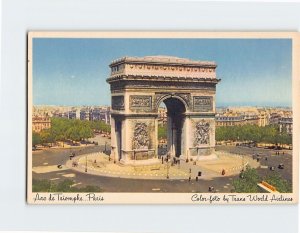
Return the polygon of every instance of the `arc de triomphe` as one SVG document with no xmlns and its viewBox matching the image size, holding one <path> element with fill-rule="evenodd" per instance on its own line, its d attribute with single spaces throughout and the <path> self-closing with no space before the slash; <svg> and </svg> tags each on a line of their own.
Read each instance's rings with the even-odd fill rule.
<svg viewBox="0 0 300 233">
<path fill-rule="evenodd" d="M 126 164 L 149 164 L 157 162 L 158 142 L 157 134 L 158 132 L 158 108 L 163 101 L 167 108 L 167 141 L 169 154 L 173 157 L 179 157 L 183 159 L 199 159 L 214 155 L 215 141 L 215 102 L 216 84 L 221 80 L 216 78 L 216 62 L 194 61 L 182 58 L 163 56 L 148 56 L 146 57 L 126 57 L 115 60 L 110 64 L 111 74 L 107 81 L 110 85 L 112 98 L 111 115 L 111 159 Z"/>
</svg>

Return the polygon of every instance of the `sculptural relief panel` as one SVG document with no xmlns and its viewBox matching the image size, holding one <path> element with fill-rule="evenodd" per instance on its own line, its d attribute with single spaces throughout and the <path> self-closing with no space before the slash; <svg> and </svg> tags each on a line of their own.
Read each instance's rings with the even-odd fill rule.
<svg viewBox="0 0 300 233">
<path fill-rule="evenodd" d="M 208 145 L 210 142 L 210 123 L 206 121 L 202 120 L 196 123 L 195 124 L 194 141 L 194 147 L 199 147 L 203 145 Z"/>
<path fill-rule="evenodd" d="M 136 122 L 134 128 L 132 146 L 133 150 L 135 150 L 148 149 L 150 145 L 149 130 L 147 124 L 143 122 Z"/>
</svg>

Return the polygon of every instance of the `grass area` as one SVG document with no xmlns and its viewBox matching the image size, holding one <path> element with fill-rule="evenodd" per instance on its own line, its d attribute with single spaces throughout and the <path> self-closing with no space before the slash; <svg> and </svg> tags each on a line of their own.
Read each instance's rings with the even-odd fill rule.
<svg viewBox="0 0 300 233">
<path fill-rule="evenodd" d="M 73 180 L 67 179 L 64 180 L 58 183 L 55 183 L 51 181 L 44 179 L 41 180 L 33 179 L 32 184 L 32 191 L 35 192 L 101 192 L 101 191 L 100 187 L 96 186 L 90 186 L 90 185 L 80 188 L 74 187 L 75 182 Z"/>
</svg>

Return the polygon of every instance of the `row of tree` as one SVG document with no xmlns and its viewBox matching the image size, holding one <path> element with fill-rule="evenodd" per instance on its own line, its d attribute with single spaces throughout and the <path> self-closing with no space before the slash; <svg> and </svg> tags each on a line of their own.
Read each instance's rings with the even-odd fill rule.
<svg viewBox="0 0 300 233">
<path fill-rule="evenodd" d="M 163 125 L 159 125 L 158 128 L 158 138 L 159 140 L 163 139 L 167 139 L 167 125 L 165 124 Z"/>
<path fill-rule="evenodd" d="M 51 128 L 43 130 L 39 133 L 33 132 L 32 137 L 32 142 L 33 146 L 40 144 L 47 143 L 54 143 L 58 141 L 64 142 L 68 140 L 75 141 L 79 141 L 86 140 L 93 137 L 95 132 L 101 132 L 110 133 L 110 125 L 109 125 L 102 121 L 90 121 L 75 119 L 55 118 L 51 118 Z"/>
<path fill-rule="evenodd" d="M 236 141 L 251 141 L 259 143 L 283 144 L 292 144 L 292 136 L 285 133 L 280 133 L 278 127 L 270 125 L 264 127 L 260 127 L 256 125 L 242 125 L 244 126 L 240 126 L 220 127 L 216 128 L 216 140 L 219 141 L 225 141 L 229 140 Z"/>
<path fill-rule="evenodd" d="M 279 127 L 274 126 L 270 125 L 264 127 L 260 127 L 256 125 L 244 125 L 240 126 L 233 126 L 227 127 L 225 126 L 216 128 L 216 141 L 229 141 L 227 140 L 235 141 L 250 141 L 260 143 L 283 144 L 292 144 L 292 136 L 285 133 L 279 133 Z M 167 125 L 159 125 L 158 130 L 158 139 L 167 139 Z"/>
</svg>

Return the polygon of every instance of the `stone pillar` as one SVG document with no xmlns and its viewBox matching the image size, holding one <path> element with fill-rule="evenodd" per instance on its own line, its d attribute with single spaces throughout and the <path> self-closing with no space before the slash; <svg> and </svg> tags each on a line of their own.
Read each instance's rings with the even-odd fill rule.
<svg viewBox="0 0 300 233">
<path fill-rule="evenodd" d="M 167 116 L 167 153 L 171 153 L 172 151 L 172 118 L 169 116 Z"/>
<path fill-rule="evenodd" d="M 172 137 L 173 135 L 172 143 L 171 158 L 176 157 L 177 149 L 178 149 L 177 146 L 177 130 L 175 126 L 174 125 L 173 123 L 172 126 Z"/>
<path fill-rule="evenodd" d="M 117 154 L 116 149 L 117 151 L 116 144 L 116 140 L 115 125 L 115 121 L 114 117 L 111 117 L 111 150 L 110 159 L 114 161 L 114 159 L 115 159 L 117 155 L 116 152 Z"/>
<path fill-rule="evenodd" d="M 188 159 L 189 153 L 189 149 L 191 146 L 191 138 L 190 140 L 191 135 L 190 135 L 192 131 L 191 132 L 190 125 L 191 127 L 190 120 L 190 119 L 187 115 L 185 118 L 185 133 L 184 138 L 185 144 L 184 151 L 183 155 L 185 160 Z"/>
<path fill-rule="evenodd" d="M 117 126 L 118 125 L 115 125 L 116 129 L 115 133 L 116 135 L 116 150 L 115 148 L 116 153 L 115 154 L 114 161 L 118 162 L 121 157 L 120 152 L 121 149 L 120 146 L 121 148 L 122 138 L 121 139 L 122 135 L 120 135 L 120 131 Z"/>
<path fill-rule="evenodd" d="M 128 152 L 126 151 L 131 150 L 131 146 L 129 138 L 129 129 L 128 131 L 129 125 L 129 121 L 128 119 L 124 119 L 122 122 L 122 129 L 121 134 L 122 139 L 121 146 L 122 150 L 120 159 L 123 161 L 124 161 L 131 159 L 127 157 L 129 157 L 129 154 L 125 152 Z"/>
<path fill-rule="evenodd" d="M 158 143 L 159 145 L 158 136 L 158 117 L 157 117 L 153 120 L 155 121 L 155 125 L 154 140 L 154 144 L 155 154 L 155 158 L 158 158 Z"/>
</svg>

